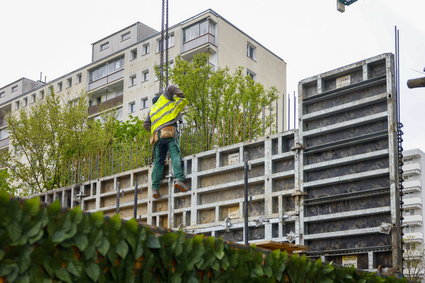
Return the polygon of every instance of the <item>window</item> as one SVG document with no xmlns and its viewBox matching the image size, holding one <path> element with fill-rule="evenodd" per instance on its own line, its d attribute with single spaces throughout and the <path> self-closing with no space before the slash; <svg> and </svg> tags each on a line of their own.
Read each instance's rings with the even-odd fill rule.
<svg viewBox="0 0 425 283">
<path fill-rule="evenodd" d="M 41 90 L 39 93 L 39 98 L 40 100 L 44 99 L 44 90 Z"/>
<path fill-rule="evenodd" d="M 215 23 L 207 19 L 203 20 L 190 26 L 186 28 L 184 28 L 183 33 L 183 42 L 186 42 L 204 35 L 208 33 L 215 35 Z"/>
<path fill-rule="evenodd" d="M 146 97 L 142 98 L 141 101 L 140 108 L 142 109 L 146 109 L 148 106 L 148 98 Z"/>
<path fill-rule="evenodd" d="M 130 75 L 129 82 L 129 87 L 131 87 L 135 85 L 136 85 L 136 75 L 132 75 L 131 77 Z"/>
<path fill-rule="evenodd" d="M 4 92 L 0 92 L 0 98 L 3 98 L 5 96 L 5 92 L 3 91 Z"/>
<path fill-rule="evenodd" d="M 172 35 L 169 35 L 168 42 L 168 47 L 166 48 L 169 48 L 173 46 L 174 46 L 174 34 L 170 34 Z M 162 43 L 161 39 L 158 39 L 158 51 L 159 53 L 162 49 L 163 44 Z M 166 41 L 165 38 L 164 41 Z"/>
<path fill-rule="evenodd" d="M 30 104 L 32 104 L 36 102 L 36 94 L 35 93 L 31 95 Z"/>
<path fill-rule="evenodd" d="M 148 81 L 149 79 L 149 70 L 146 70 L 142 72 L 142 81 Z"/>
<path fill-rule="evenodd" d="M 137 58 L 137 49 L 137 48 L 130 51 L 130 60 L 133 60 Z"/>
<path fill-rule="evenodd" d="M 67 88 L 70 88 L 72 85 L 72 78 L 68 78 L 67 81 Z"/>
<path fill-rule="evenodd" d="M 98 97 L 96 97 L 96 104 L 100 104 L 102 101 L 102 97 L 100 96 Z"/>
<path fill-rule="evenodd" d="M 147 43 L 143 45 L 142 48 L 142 55 L 145 55 L 150 53 L 150 45 L 151 44 Z"/>
<path fill-rule="evenodd" d="M 255 78 L 256 74 L 248 69 L 247 70 L 247 74 L 253 81 Z"/>
<path fill-rule="evenodd" d="M 134 102 L 130 102 L 128 105 L 128 113 L 134 113 L 135 111 L 135 102 L 133 101 Z"/>
<path fill-rule="evenodd" d="M 82 79 L 82 74 L 80 73 L 76 75 L 77 81 L 77 83 L 81 83 Z"/>
<path fill-rule="evenodd" d="M 130 39 L 130 32 L 131 31 L 127 32 L 121 35 L 121 41 L 124 41 Z"/>
<path fill-rule="evenodd" d="M 15 104 L 15 109 L 19 109 L 20 107 L 20 101 L 16 101 Z"/>
<path fill-rule="evenodd" d="M 62 91 L 62 82 L 59 82 L 57 85 L 58 92 Z"/>
<path fill-rule="evenodd" d="M 117 71 L 122 69 L 124 65 L 124 57 L 120 57 L 120 58 L 115 59 L 108 62 L 97 67 L 96 68 L 91 70 L 89 74 L 90 78 L 90 82 L 97 80 Z"/>
<path fill-rule="evenodd" d="M 12 88 L 12 92 L 16 92 L 18 88 L 17 84 L 16 86 L 13 86 Z"/>
<path fill-rule="evenodd" d="M 144 98 L 142 98 L 141 101 L 141 109 L 145 109 L 148 108 L 148 98 L 146 97 Z"/>
<path fill-rule="evenodd" d="M 252 45 L 248 43 L 247 46 L 247 56 L 252 59 L 255 60 L 255 50 L 256 48 Z"/>
<path fill-rule="evenodd" d="M 23 100 L 22 107 L 26 107 L 28 104 L 28 97 L 27 97 L 23 98 Z"/>
<path fill-rule="evenodd" d="M 100 51 L 101 51 L 105 50 L 109 48 L 109 42 L 106 42 L 100 45 Z"/>
</svg>

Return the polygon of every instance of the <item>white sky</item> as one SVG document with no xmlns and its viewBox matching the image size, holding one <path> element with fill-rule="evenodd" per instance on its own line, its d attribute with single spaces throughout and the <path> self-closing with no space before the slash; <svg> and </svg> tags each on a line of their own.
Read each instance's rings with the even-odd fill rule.
<svg viewBox="0 0 425 283">
<path fill-rule="evenodd" d="M 411 90 L 406 87 L 406 79 L 425 76 L 422 71 L 425 66 L 425 0 L 360 0 L 346 8 L 346 13 L 336 12 L 336 0 L 216 0 L 212 1 L 198 0 L 169 0 L 169 22 L 171 26 L 209 8 L 216 12 L 262 44 L 287 62 L 287 92 L 292 94 L 297 88 L 299 80 L 386 52 L 394 52 L 394 26 L 398 25 L 400 32 L 401 66 L 401 121 L 404 125 L 404 149 L 420 147 L 425 152 L 425 88 Z M 63 1 L 59 0 L 22 0 L 20 1 L 2 1 L 0 5 L 0 61 L 1 67 L 0 86 L 4 86 L 22 77 L 38 80 L 41 71 L 48 81 L 70 72 L 89 63 L 91 59 L 91 43 L 138 21 L 142 22 L 160 31 L 161 19 L 161 0 L 84 0 Z"/>
</svg>

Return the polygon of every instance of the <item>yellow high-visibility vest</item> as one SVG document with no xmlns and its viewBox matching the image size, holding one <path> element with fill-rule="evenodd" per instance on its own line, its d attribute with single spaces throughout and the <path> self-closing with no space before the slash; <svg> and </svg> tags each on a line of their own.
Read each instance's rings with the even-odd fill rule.
<svg viewBox="0 0 425 283">
<path fill-rule="evenodd" d="M 188 99 L 184 98 L 175 97 L 174 101 L 169 100 L 162 95 L 161 95 L 157 102 L 153 105 L 149 113 L 151 121 L 151 133 L 153 134 L 156 129 L 160 126 L 176 118 L 183 109 L 188 103 Z"/>
</svg>

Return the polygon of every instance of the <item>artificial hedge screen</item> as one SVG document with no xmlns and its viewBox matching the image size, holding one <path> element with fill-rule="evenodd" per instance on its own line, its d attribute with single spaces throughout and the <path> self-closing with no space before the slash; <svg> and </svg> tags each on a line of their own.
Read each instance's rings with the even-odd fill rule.
<svg viewBox="0 0 425 283">
<path fill-rule="evenodd" d="M 359 272 L 352 268 L 344 268 L 321 262 L 308 260 L 305 256 L 290 256 L 285 252 L 278 251 L 268 252 L 251 247 L 242 248 L 226 243 L 220 238 L 209 237 L 201 235 L 189 236 L 181 232 L 156 233 L 148 227 L 140 225 L 133 219 L 128 221 L 121 220 L 118 215 L 109 218 L 103 216 L 103 212 L 83 213 L 79 207 L 67 210 L 61 208 L 58 201 L 48 206 L 41 204 L 39 198 L 25 200 L 11 198 L 6 194 L 0 194 L 0 282 L 228 282 L 388 282 L 407 282 L 403 280 L 390 277 L 385 278 L 369 273 Z"/>
</svg>

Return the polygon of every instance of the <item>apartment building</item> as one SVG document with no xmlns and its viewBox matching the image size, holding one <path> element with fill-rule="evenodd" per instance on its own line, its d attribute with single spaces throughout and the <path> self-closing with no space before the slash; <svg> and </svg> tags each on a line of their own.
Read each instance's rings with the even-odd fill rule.
<svg viewBox="0 0 425 283">
<path fill-rule="evenodd" d="M 0 138 L 0 149 L 8 148 L 7 127 L 4 122 L 10 113 L 42 100 L 54 89 L 55 93 L 69 101 L 77 98 L 83 92 L 87 93 L 89 102 L 88 109 L 88 114 L 97 120 L 104 111 L 116 110 L 116 118 L 126 120 L 130 115 L 137 116 L 142 119 L 146 116 L 151 105 L 151 98 L 159 91 L 159 82 L 154 73 L 154 66 L 160 64 L 160 51 L 162 47 L 161 33 L 142 23 L 138 22 L 97 41 L 92 44 L 92 60 L 89 64 L 53 80 L 47 83 L 37 82 L 24 78 L 0 89 L 4 98 L 0 98 L 0 120 L 4 133 Z M 284 106 L 286 87 L 286 62 L 212 10 L 207 10 L 184 21 L 170 27 L 168 44 L 169 62 L 171 67 L 176 56 L 181 55 L 183 59 L 190 60 L 196 54 L 203 52 L 210 53 L 209 62 L 215 68 L 229 67 L 232 72 L 241 65 L 251 77 L 267 87 L 274 86 L 278 89 L 279 97 L 276 107 L 276 122 L 278 131 L 283 131 L 287 123 L 284 113 Z"/>
<path fill-rule="evenodd" d="M 403 237 L 405 248 L 404 256 L 405 261 L 414 260 L 424 260 L 424 247 L 423 243 L 424 239 L 425 227 L 423 224 L 424 211 L 422 207 L 423 200 L 425 199 L 425 193 L 422 189 L 422 186 L 425 182 L 425 176 L 422 172 L 422 168 L 425 168 L 425 153 L 419 149 L 412 149 L 403 152 L 404 158 L 404 163 L 403 167 L 404 175 L 403 216 L 404 218 L 403 223 L 405 227 L 403 229 Z M 419 268 L 423 269 L 420 272 L 423 278 L 424 271 L 423 268 L 425 263 Z M 414 273 L 415 269 L 410 271 Z M 409 264 L 405 264 L 405 266 L 409 266 Z"/>
</svg>

